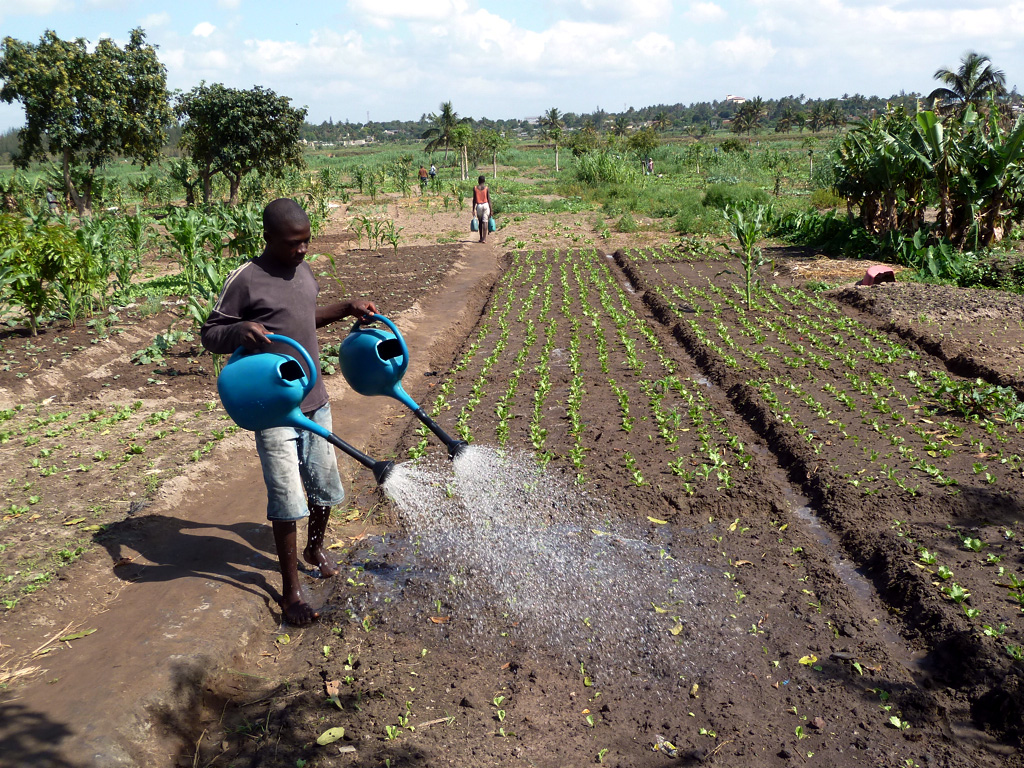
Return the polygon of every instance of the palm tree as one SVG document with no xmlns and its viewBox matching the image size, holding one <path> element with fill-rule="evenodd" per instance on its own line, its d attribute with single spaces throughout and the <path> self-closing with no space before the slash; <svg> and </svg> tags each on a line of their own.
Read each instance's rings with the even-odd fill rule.
<svg viewBox="0 0 1024 768">
<path fill-rule="evenodd" d="M 671 126 L 672 121 L 667 112 L 665 111 L 660 111 L 653 117 L 652 126 L 656 131 L 660 132 L 664 131 Z"/>
<path fill-rule="evenodd" d="M 424 150 L 429 153 L 437 150 L 443 145 L 445 152 L 444 160 L 447 161 L 448 152 L 452 142 L 452 132 L 457 125 L 467 122 L 469 118 L 460 118 L 453 108 L 452 102 L 448 101 L 440 104 L 440 113 L 430 113 L 429 120 L 434 124 L 422 134 L 420 138 L 429 140 Z"/>
<path fill-rule="evenodd" d="M 808 122 L 808 126 L 815 134 L 824 128 L 826 123 L 826 112 L 821 102 L 816 102 L 812 108 Z"/>
<path fill-rule="evenodd" d="M 553 142 L 555 153 L 555 171 L 559 172 L 559 160 L 558 149 L 559 143 L 562 137 L 562 129 L 564 125 L 560 111 L 556 108 L 552 107 L 540 118 L 540 122 L 544 135 Z"/>
<path fill-rule="evenodd" d="M 779 117 L 776 122 L 776 132 L 781 133 L 791 131 L 796 122 L 796 110 L 791 106 L 786 106 Z"/>
<path fill-rule="evenodd" d="M 624 114 L 620 114 L 615 117 L 613 126 L 611 130 L 613 135 L 621 137 L 628 135 L 629 129 L 629 120 L 628 116 Z"/>
<path fill-rule="evenodd" d="M 830 100 L 826 105 L 825 123 L 832 128 L 838 129 L 846 124 L 846 116 L 840 104 L 834 100 Z"/>
<path fill-rule="evenodd" d="M 962 59 L 960 67 L 955 71 L 945 68 L 937 69 L 933 77 L 943 83 L 946 87 L 939 87 L 929 94 L 928 98 L 942 101 L 956 113 L 962 112 L 969 103 L 978 108 L 992 96 L 999 97 L 1006 94 L 1006 77 L 1004 71 L 994 69 L 988 56 L 969 50 Z"/>
</svg>

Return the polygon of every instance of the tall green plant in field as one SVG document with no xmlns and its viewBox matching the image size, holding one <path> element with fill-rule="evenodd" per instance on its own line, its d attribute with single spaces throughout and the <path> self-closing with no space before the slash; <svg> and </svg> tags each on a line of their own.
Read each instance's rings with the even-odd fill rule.
<svg viewBox="0 0 1024 768">
<path fill-rule="evenodd" d="M 724 212 L 732 235 L 737 239 L 739 250 L 732 249 L 733 254 L 739 258 L 744 270 L 743 275 L 747 310 L 752 309 L 752 296 L 753 288 L 757 281 L 757 270 L 772 261 L 764 258 L 761 249 L 756 244 L 764 235 L 768 210 L 763 206 L 745 209 L 728 206 Z"/>
<path fill-rule="evenodd" d="M 642 177 L 632 161 L 616 156 L 606 150 L 601 152 L 587 152 L 576 159 L 575 174 L 578 181 L 588 185 L 596 185 L 604 183 L 629 184 L 638 184 Z"/>
<path fill-rule="evenodd" d="M 95 217 L 82 219 L 74 233 L 88 258 L 89 272 L 87 280 L 90 285 L 83 295 L 89 299 L 88 303 L 98 307 L 104 303 L 109 291 L 110 276 L 115 270 L 115 266 L 123 251 L 123 247 L 119 237 L 117 220 L 113 217 L 105 216 L 93 216 Z M 70 285 L 62 279 L 61 283 L 70 289 Z M 85 285 L 79 285 L 84 290 Z"/>
<path fill-rule="evenodd" d="M 243 260 L 256 258 L 260 254 L 264 246 L 262 216 L 262 206 L 250 203 L 226 209 L 227 217 L 225 225 L 233 233 L 228 241 L 227 246 L 234 258 L 239 262 Z"/>
<path fill-rule="evenodd" d="M 205 247 L 216 233 L 219 241 L 221 232 L 205 213 L 194 209 L 180 208 L 174 210 L 164 221 L 167 239 L 176 250 L 181 267 L 182 276 L 186 286 L 196 282 L 198 271 L 206 260 Z"/>
<path fill-rule="evenodd" d="M 141 210 L 137 210 L 133 216 L 127 216 L 119 220 L 122 235 L 129 248 L 118 250 L 113 266 L 117 281 L 117 295 L 127 295 L 130 290 L 131 278 L 140 267 L 142 254 L 146 251 L 153 235 L 153 220 L 143 215 Z"/>
<path fill-rule="evenodd" d="M 61 283 L 70 291 L 80 296 L 90 284 L 91 268 L 89 256 L 71 231 L 62 225 L 45 226 L 28 228 L 17 215 L 0 214 L 0 285 L 6 303 L 23 311 L 31 336 L 38 335 L 39 319 L 46 311 L 55 308 L 59 300 Z"/>
</svg>

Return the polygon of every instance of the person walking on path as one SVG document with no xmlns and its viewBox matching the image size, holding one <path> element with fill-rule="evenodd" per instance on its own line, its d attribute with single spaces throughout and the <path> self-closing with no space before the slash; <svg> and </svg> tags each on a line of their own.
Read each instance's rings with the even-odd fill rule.
<svg viewBox="0 0 1024 768">
<path fill-rule="evenodd" d="M 421 195 L 426 191 L 428 182 L 428 177 L 429 175 L 427 169 L 421 164 L 418 174 L 421 191 Z"/>
<path fill-rule="evenodd" d="M 320 306 L 316 303 L 319 287 L 310 266 L 304 261 L 311 236 L 308 216 L 294 199 L 281 198 L 268 203 L 263 213 L 265 248 L 261 254 L 232 271 L 200 335 L 205 348 L 216 354 L 227 354 L 242 346 L 250 351 L 293 351 L 290 346 L 272 343 L 266 334 L 282 334 L 301 344 L 314 362 L 320 359 L 315 329 L 351 316 L 363 321 L 377 311 L 372 301 L 359 299 Z M 256 431 L 255 438 L 268 496 L 267 517 L 271 521 L 282 577 L 281 607 L 285 621 L 298 626 L 309 624 L 320 615 L 303 598 L 298 574 L 297 521 L 308 517 L 307 540 L 302 557 L 325 578 L 335 576 L 340 570 L 323 545 L 331 507 L 345 499 L 334 448 L 320 436 L 290 427 L 277 427 Z M 301 403 L 302 413 L 331 432 L 331 408 L 322 376 Z"/>
<path fill-rule="evenodd" d="M 477 218 L 479 225 L 479 242 L 484 243 L 487 237 L 489 221 L 491 213 L 491 201 L 489 195 L 489 190 L 485 182 L 485 177 L 482 175 L 478 177 L 478 183 L 473 189 L 473 195 L 472 199 L 473 207 L 473 214 Z"/>
</svg>

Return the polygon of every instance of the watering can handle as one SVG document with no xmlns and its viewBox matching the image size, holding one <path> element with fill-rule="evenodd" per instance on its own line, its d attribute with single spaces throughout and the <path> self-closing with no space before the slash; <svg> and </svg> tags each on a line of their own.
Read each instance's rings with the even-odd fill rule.
<svg viewBox="0 0 1024 768">
<path fill-rule="evenodd" d="M 313 362 L 309 354 L 303 346 L 289 337 L 277 334 L 266 334 L 266 338 L 271 341 L 284 343 L 291 346 L 297 350 L 305 362 L 309 371 L 309 380 L 307 386 L 307 392 L 310 391 L 315 384 L 318 376 L 317 367 Z M 257 352 L 251 352 L 240 346 L 233 354 L 229 361 L 229 363 L 247 354 L 260 354 Z"/>
<path fill-rule="evenodd" d="M 382 322 L 392 331 L 400 345 L 403 361 L 396 372 L 399 378 L 403 377 L 409 364 L 409 351 L 405 341 L 400 331 L 390 319 L 385 316 L 378 314 L 373 314 L 364 321 L 357 322 L 353 329 L 354 330 L 362 324 L 378 321 Z"/>
</svg>

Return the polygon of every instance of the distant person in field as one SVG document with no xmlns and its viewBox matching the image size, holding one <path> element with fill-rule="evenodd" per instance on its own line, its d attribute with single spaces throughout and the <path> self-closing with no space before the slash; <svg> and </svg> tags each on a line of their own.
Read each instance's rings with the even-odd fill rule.
<svg viewBox="0 0 1024 768">
<path fill-rule="evenodd" d="M 422 165 L 421 165 L 418 173 L 421 193 L 425 192 L 428 184 L 429 174 L 426 168 Z"/>
<path fill-rule="evenodd" d="M 55 215 L 59 213 L 59 205 L 58 200 L 51 186 L 47 186 L 45 196 L 50 213 Z"/>
<path fill-rule="evenodd" d="M 485 176 L 482 175 L 478 177 L 478 183 L 473 189 L 472 204 L 473 202 L 473 215 L 477 218 L 479 225 L 479 242 L 485 243 L 488 232 L 488 225 L 491 212 L 491 202 L 489 194 L 489 190 L 485 182 Z"/>
<path fill-rule="evenodd" d="M 429 174 L 431 181 L 435 178 L 437 174 L 437 170 L 435 164 L 432 162 L 429 170 Z"/>
<path fill-rule="evenodd" d="M 272 343 L 266 334 L 286 335 L 304 347 L 314 362 L 320 360 L 316 329 L 351 315 L 362 321 L 377 312 L 373 302 L 361 299 L 317 306 L 319 286 L 305 258 L 311 236 L 309 219 L 297 202 L 284 198 L 271 201 L 263 211 L 265 248 L 260 255 L 237 268 L 228 276 L 221 294 L 201 332 L 202 345 L 215 354 L 227 354 L 242 346 L 251 351 L 272 351 L 295 355 L 291 346 Z M 302 553 L 306 562 L 319 570 L 320 577 L 334 577 L 340 570 L 323 545 L 331 507 L 344 501 L 344 494 L 333 446 L 314 433 L 285 426 L 256 431 L 255 437 L 268 497 L 267 516 L 272 525 L 283 580 L 281 606 L 285 620 L 294 625 L 307 625 L 319 616 L 303 599 L 298 573 L 297 521 L 308 516 L 307 543 Z M 299 406 L 305 415 L 331 432 L 332 428 L 331 408 L 322 376 Z"/>
</svg>

